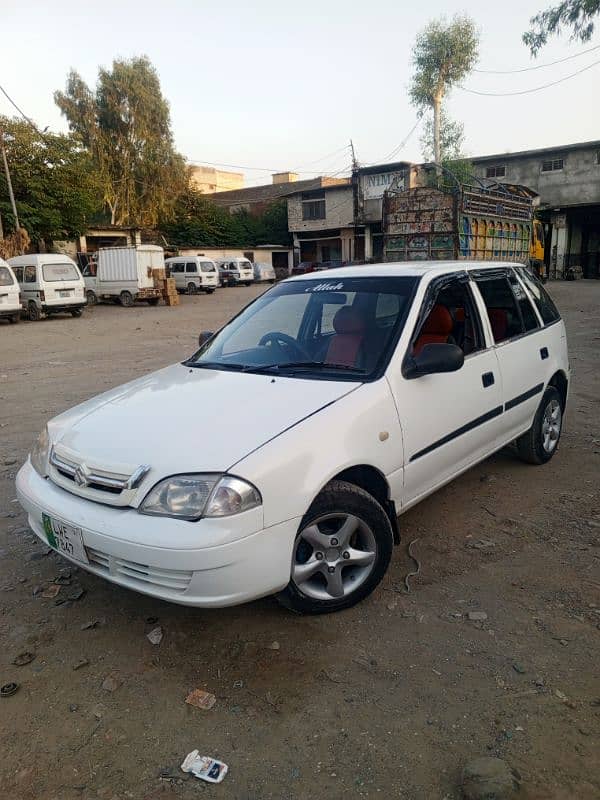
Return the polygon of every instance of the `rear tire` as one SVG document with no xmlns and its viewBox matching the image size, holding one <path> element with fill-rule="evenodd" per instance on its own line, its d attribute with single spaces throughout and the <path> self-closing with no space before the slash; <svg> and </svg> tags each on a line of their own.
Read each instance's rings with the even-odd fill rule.
<svg viewBox="0 0 600 800">
<path fill-rule="evenodd" d="M 96 293 L 92 290 L 87 290 L 86 293 L 87 306 L 93 306 L 97 305 L 98 301 L 98 299 Z"/>
<path fill-rule="evenodd" d="M 84 309 L 79 308 L 78 309 L 74 309 L 70 311 L 71 315 L 75 318 L 78 318 L 82 316 L 83 310 Z"/>
<path fill-rule="evenodd" d="M 42 316 L 41 310 L 34 301 L 29 301 L 27 308 L 27 318 L 31 321 L 40 321 Z"/>
<path fill-rule="evenodd" d="M 20 313 L 17 313 L 9 317 L 9 322 L 12 324 L 16 324 L 20 322 Z"/>
<path fill-rule="evenodd" d="M 132 307 L 134 304 L 134 300 L 133 296 L 130 292 L 125 290 L 120 293 L 119 300 L 121 306 L 126 307 Z"/>
<path fill-rule="evenodd" d="M 351 607 L 365 598 L 376 588 L 386 571 L 391 558 L 394 538 L 391 523 L 384 509 L 369 493 L 353 484 L 342 481 L 333 481 L 327 485 L 313 502 L 303 519 L 295 542 L 290 583 L 277 597 L 282 605 L 298 613 L 311 614 L 330 613 Z"/>
<path fill-rule="evenodd" d="M 215 288 L 205 289 L 207 295 L 213 294 L 215 290 L 213 289 Z"/>
<path fill-rule="evenodd" d="M 246 282 L 243 284 L 247 287 L 250 287 L 251 286 L 251 282 Z"/>
<path fill-rule="evenodd" d="M 554 455 L 558 449 L 562 426 L 563 407 L 560 394 L 554 386 L 548 386 L 543 396 L 530 429 L 518 439 L 516 443 L 519 456 L 525 462 L 537 465 L 547 463 Z"/>
</svg>

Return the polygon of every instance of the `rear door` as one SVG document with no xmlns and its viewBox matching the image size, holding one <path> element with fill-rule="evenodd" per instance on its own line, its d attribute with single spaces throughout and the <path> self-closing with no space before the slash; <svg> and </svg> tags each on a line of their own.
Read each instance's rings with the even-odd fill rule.
<svg viewBox="0 0 600 800">
<path fill-rule="evenodd" d="M 405 459 L 404 476 L 404 505 L 410 505 L 497 449 L 498 419 L 502 413 L 502 393 L 496 356 L 481 321 L 467 272 L 443 276 L 432 280 L 423 299 L 408 351 L 395 356 L 388 369 L 388 377 L 395 399 L 403 431 Z M 464 365 L 456 372 L 429 375 L 408 379 L 403 376 L 402 363 L 425 343 L 456 343 L 464 352 Z"/>
<path fill-rule="evenodd" d="M 194 261 L 189 261 L 185 263 L 185 282 L 188 287 L 190 283 L 197 287 L 201 286 L 201 280 L 198 269 L 198 264 Z"/>
<path fill-rule="evenodd" d="M 483 307 L 482 312 L 488 332 L 492 339 L 502 378 L 504 412 L 500 421 L 500 434 L 503 444 L 515 438 L 530 427 L 546 384 L 550 377 L 548 370 L 548 336 L 523 286 L 512 268 L 494 270 L 483 270 L 472 273 Z"/>
</svg>

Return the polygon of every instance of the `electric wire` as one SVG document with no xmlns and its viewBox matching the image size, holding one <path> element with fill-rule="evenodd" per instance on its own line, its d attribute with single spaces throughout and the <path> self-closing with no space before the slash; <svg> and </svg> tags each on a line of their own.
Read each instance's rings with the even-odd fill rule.
<svg viewBox="0 0 600 800">
<path fill-rule="evenodd" d="M 517 69 L 505 70 L 473 69 L 473 72 L 484 74 L 495 74 L 500 75 L 515 74 L 533 71 L 556 65 L 579 57 L 588 53 L 600 49 L 600 45 L 595 46 L 563 58 L 550 62 Z"/>
<path fill-rule="evenodd" d="M 540 86 L 524 90 L 520 90 L 507 92 L 489 92 L 472 89 L 459 85 L 456 88 L 471 94 L 482 96 L 499 97 L 505 97 L 531 94 L 554 86 L 560 84 L 585 72 L 600 64 L 600 60 L 598 60 L 580 69 L 575 72 L 556 80 Z"/>
</svg>

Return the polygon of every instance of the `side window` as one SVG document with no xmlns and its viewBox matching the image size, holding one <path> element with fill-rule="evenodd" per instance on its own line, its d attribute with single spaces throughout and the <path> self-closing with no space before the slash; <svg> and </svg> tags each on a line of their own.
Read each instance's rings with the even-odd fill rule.
<svg viewBox="0 0 600 800">
<path fill-rule="evenodd" d="M 24 269 L 24 283 L 36 283 L 36 266 L 26 266 Z"/>
<path fill-rule="evenodd" d="M 197 273 L 197 267 L 195 263 L 193 262 L 187 262 L 185 266 L 185 269 L 186 273 Z"/>
<path fill-rule="evenodd" d="M 520 335 L 524 332 L 521 316 L 516 300 L 506 276 L 497 276 L 484 277 L 480 276 L 475 279 L 486 306 L 495 343 L 500 343 Z"/>
<path fill-rule="evenodd" d="M 538 320 L 532 305 L 523 287 L 514 273 L 511 270 L 508 274 L 508 279 L 520 309 L 526 333 L 527 332 L 539 328 Z"/>
<path fill-rule="evenodd" d="M 560 319 L 560 315 L 554 303 L 540 281 L 534 277 L 532 273 L 524 267 L 519 267 L 517 271 L 523 282 L 531 294 L 535 304 L 545 325 L 547 325 Z"/>
<path fill-rule="evenodd" d="M 484 348 L 484 343 L 479 316 L 473 300 L 468 281 L 457 278 L 453 278 L 445 282 L 427 302 L 429 311 L 419 328 L 413 344 L 413 354 L 418 355 L 426 344 L 441 343 L 456 344 L 468 355 Z"/>
<path fill-rule="evenodd" d="M 17 267 L 12 268 L 18 283 L 22 283 L 23 281 L 23 268 L 24 267 L 21 266 Z"/>
</svg>

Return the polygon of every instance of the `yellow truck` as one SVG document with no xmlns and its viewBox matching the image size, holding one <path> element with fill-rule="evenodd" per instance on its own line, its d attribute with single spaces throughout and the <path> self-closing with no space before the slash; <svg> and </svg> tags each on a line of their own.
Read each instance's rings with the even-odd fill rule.
<svg viewBox="0 0 600 800">
<path fill-rule="evenodd" d="M 484 185 L 471 185 L 457 182 L 456 186 L 440 188 L 424 186 L 396 190 L 393 186 L 384 193 L 383 204 L 384 259 L 389 262 L 431 260 L 448 260 L 517 261 L 531 267 L 541 278 L 545 279 L 543 225 L 535 216 L 534 210 L 536 194 L 524 186 L 494 184 L 491 188 Z"/>
</svg>

